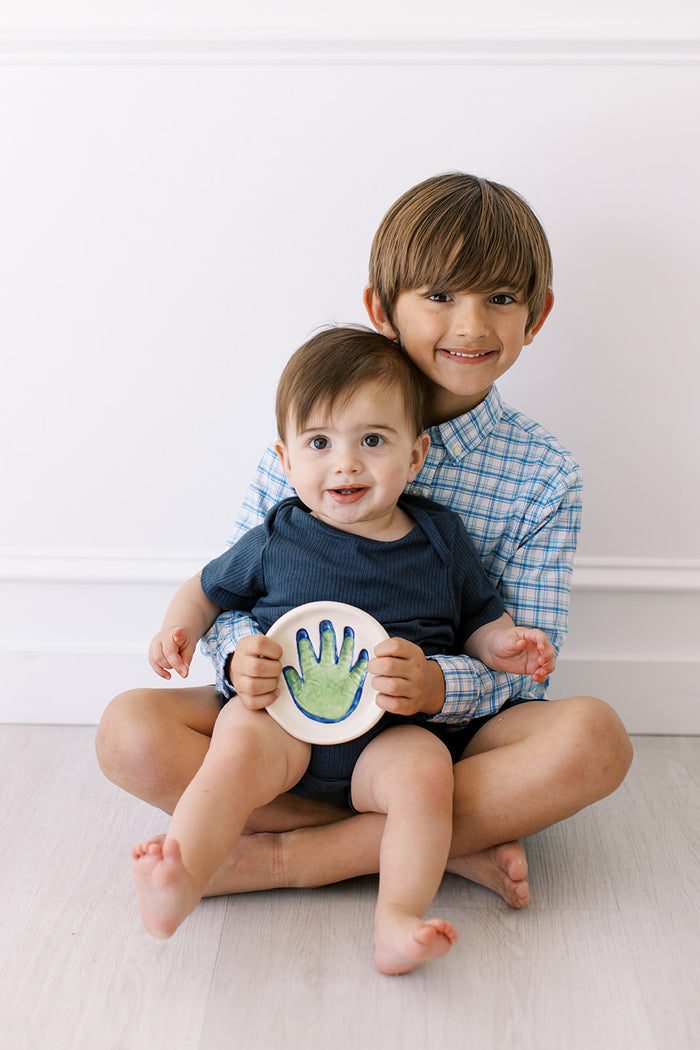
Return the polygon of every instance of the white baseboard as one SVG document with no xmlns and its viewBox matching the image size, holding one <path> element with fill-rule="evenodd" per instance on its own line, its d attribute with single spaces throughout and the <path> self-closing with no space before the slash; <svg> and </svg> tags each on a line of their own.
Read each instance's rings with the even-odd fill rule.
<svg viewBox="0 0 700 1050">
<path fill-rule="evenodd" d="M 72 556 L 50 553 L 0 557 L 0 722 L 96 724 L 110 698 L 131 687 L 163 685 L 146 664 L 146 647 L 175 588 L 203 559 L 191 554 L 155 556 L 144 553 L 89 554 Z M 695 631 L 700 620 L 700 565 L 697 561 L 606 559 L 580 559 L 574 572 L 570 633 L 549 693 L 554 697 L 581 694 L 597 695 L 613 704 L 631 733 L 700 734 L 700 658 Z M 188 685 L 209 684 L 214 678 L 207 660 L 198 653 Z"/>
<path fill-rule="evenodd" d="M 0 724 L 97 724 L 111 697 L 136 686 L 167 687 L 152 673 L 142 652 L 73 650 L 58 652 L 0 652 Z M 700 660 L 667 662 L 650 660 L 576 659 L 568 660 L 563 657 L 549 689 L 552 699 L 581 694 L 600 696 L 614 707 L 630 733 L 645 734 L 700 735 Z M 176 680 L 173 684 L 204 685 L 213 683 L 213 675 L 206 659 L 198 655 L 187 683 Z"/>
<path fill-rule="evenodd" d="M 97 725 L 108 702 L 118 694 L 131 688 L 145 686 L 156 688 L 182 684 L 191 686 L 213 684 L 214 676 L 208 661 L 198 653 L 195 658 L 186 683 L 175 677 L 170 684 L 158 678 L 148 665 L 144 651 L 77 648 L 57 651 L 0 651 L 0 724 L 52 724 Z"/>
<path fill-rule="evenodd" d="M 563 657 L 551 681 L 549 693 L 551 699 L 583 694 L 598 696 L 606 701 L 617 711 L 630 734 L 700 735 L 700 660 L 677 660 L 672 662 L 650 659 L 567 659 Z"/>
</svg>

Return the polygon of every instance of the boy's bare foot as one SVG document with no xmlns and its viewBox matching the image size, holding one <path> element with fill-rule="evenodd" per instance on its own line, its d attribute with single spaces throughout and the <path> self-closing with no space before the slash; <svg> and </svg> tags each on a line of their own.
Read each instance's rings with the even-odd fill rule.
<svg viewBox="0 0 700 1050">
<path fill-rule="evenodd" d="M 375 964 L 378 970 L 386 975 L 397 975 L 409 972 L 422 963 L 444 955 L 458 939 L 457 932 L 449 922 L 439 919 L 432 919 L 425 921 L 414 916 L 393 912 L 382 919 L 377 919 L 375 926 Z"/>
<path fill-rule="evenodd" d="M 527 858 L 522 842 L 514 841 L 463 857 L 450 858 L 447 865 L 447 871 L 461 876 L 486 887 L 498 893 L 508 905 L 516 909 L 526 906 L 530 899 Z"/>
<path fill-rule="evenodd" d="M 132 876 L 136 887 L 140 912 L 145 929 L 154 937 L 161 939 L 170 937 L 200 901 L 201 897 L 182 863 L 180 848 L 177 841 L 161 834 L 132 848 Z"/>
</svg>

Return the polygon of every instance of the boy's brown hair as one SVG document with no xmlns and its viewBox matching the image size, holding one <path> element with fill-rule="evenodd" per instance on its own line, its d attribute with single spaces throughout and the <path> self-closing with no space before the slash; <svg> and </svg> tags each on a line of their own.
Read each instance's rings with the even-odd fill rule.
<svg viewBox="0 0 700 1050">
<path fill-rule="evenodd" d="M 525 296 L 529 305 L 528 330 L 542 313 L 552 281 L 552 260 L 546 234 L 531 208 L 521 196 L 504 185 L 459 172 L 452 172 L 427 179 L 402 195 L 387 212 L 375 235 L 370 255 L 369 280 L 392 326 L 394 306 L 400 293 L 427 286 L 434 291 L 496 291 L 502 288 L 512 288 Z"/>
<path fill-rule="evenodd" d="M 405 404 L 406 417 L 418 436 L 424 428 L 425 379 L 398 345 L 375 331 L 361 326 L 327 328 L 316 334 L 294 353 L 284 369 L 277 389 L 276 416 L 279 437 L 284 441 L 286 429 L 290 421 L 301 431 L 316 405 L 326 405 L 330 411 L 336 404 L 345 405 L 359 388 L 370 382 L 378 382 L 390 389 L 400 388 Z"/>
</svg>

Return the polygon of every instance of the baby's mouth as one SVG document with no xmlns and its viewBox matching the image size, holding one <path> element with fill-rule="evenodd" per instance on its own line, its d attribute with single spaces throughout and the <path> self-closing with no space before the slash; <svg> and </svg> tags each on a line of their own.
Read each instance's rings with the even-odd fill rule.
<svg viewBox="0 0 700 1050">
<path fill-rule="evenodd" d="M 327 490 L 332 498 L 339 503 L 351 503 L 355 502 L 361 498 L 367 490 L 365 486 L 350 486 Z"/>
</svg>

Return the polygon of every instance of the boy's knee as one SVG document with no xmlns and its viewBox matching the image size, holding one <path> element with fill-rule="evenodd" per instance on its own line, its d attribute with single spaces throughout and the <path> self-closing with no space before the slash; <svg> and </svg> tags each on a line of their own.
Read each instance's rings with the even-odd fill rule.
<svg viewBox="0 0 700 1050">
<path fill-rule="evenodd" d="M 629 771 L 633 756 L 632 743 L 623 723 L 616 711 L 604 701 L 592 696 L 581 696 L 574 699 L 575 713 L 572 729 L 579 746 L 579 752 L 588 772 L 593 774 L 608 793 L 616 789 Z"/>
<path fill-rule="evenodd" d="M 134 689 L 120 694 L 111 701 L 103 714 L 96 733 L 95 746 L 98 762 L 103 773 L 109 780 L 118 781 L 125 764 L 141 763 L 144 758 L 144 752 L 148 750 L 149 725 L 147 696 L 150 691 L 143 689 Z"/>
</svg>

